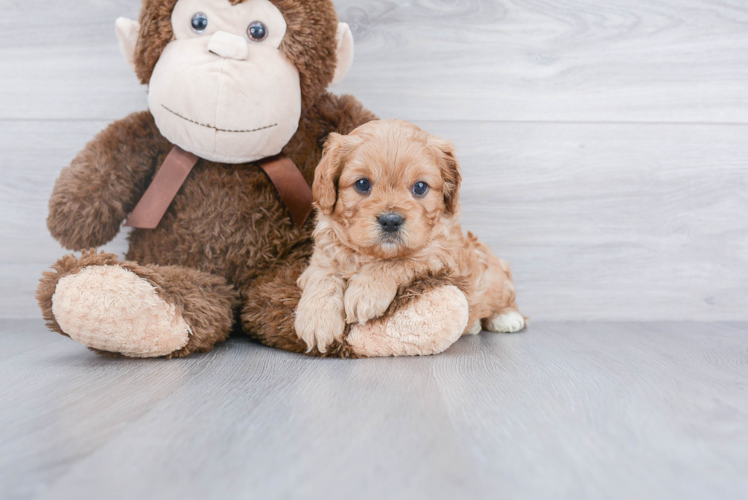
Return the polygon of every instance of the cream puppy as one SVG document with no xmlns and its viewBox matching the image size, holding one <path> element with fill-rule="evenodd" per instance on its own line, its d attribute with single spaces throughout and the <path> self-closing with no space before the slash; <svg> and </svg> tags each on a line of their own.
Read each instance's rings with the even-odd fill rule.
<svg viewBox="0 0 748 500">
<path fill-rule="evenodd" d="M 313 189 L 319 222 L 314 233 L 315 250 L 308 268 L 297 281 L 303 293 L 296 312 L 295 329 L 309 347 L 325 352 L 328 345 L 343 336 L 347 324 L 363 324 L 384 314 L 394 299 L 399 287 L 420 276 L 447 270 L 468 284 L 466 292 L 470 316 L 467 333 L 478 334 L 482 327 L 495 332 L 517 332 L 525 327 L 525 319 L 516 307 L 514 286 L 508 263 L 495 257 L 487 246 L 470 233 L 464 234 L 458 220 L 458 198 L 461 176 L 451 143 L 438 138 L 403 120 L 370 121 L 347 136 L 331 134 L 327 142 L 323 158 L 316 171 Z"/>
</svg>

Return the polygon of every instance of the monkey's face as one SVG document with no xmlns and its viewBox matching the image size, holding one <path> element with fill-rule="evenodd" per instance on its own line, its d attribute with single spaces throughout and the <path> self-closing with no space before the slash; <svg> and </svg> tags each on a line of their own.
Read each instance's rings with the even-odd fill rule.
<svg viewBox="0 0 748 500">
<path fill-rule="evenodd" d="M 213 161 L 232 163 L 250 162 L 278 154 L 297 130 L 302 109 L 299 71 L 279 48 L 288 28 L 282 13 L 269 0 L 251 0 L 235 5 L 226 0 L 178 0 L 171 17 L 174 38 L 165 48 L 154 69 L 149 88 L 149 107 L 162 134 L 171 142 L 203 158 Z"/>
</svg>

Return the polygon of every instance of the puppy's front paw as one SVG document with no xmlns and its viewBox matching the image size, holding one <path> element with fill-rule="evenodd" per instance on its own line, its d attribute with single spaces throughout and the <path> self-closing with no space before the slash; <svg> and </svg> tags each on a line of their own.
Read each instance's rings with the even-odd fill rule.
<svg viewBox="0 0 748 500">
<path fill-rule="evenodd" d="M 358 275 L 351 279 L 345 294 L 345 310 L 347 323 L 352 324 L 364 324 L 371 320 L 382 316 L 386 311 L 394 299 L 397 292 L 397 287 L 389 284 L 384 280 L 378 280 L 372 277 L 366 277 Z"/>
<path fill-rule="evenodd" d="M 342 297 L 335 296 L 318 299 L 306 299 L 303 295 L 296 312 L 295 325 L 297 336 L 307 344 L 309 353 L 315 346 L 322 353 L 326 352 L 328 346 L 343 336 L 346 326 L 343 314 L 343 304 Z"/>
<path fill-rule="evenodd" d="M 516 311 L 512 311 L 492 318 L 488 321 L 486 326 L 489 331 L 501 333 L 515 333 L 525 328 L 526 324 L 524 316 L 520 313 Z"/>
</svg>

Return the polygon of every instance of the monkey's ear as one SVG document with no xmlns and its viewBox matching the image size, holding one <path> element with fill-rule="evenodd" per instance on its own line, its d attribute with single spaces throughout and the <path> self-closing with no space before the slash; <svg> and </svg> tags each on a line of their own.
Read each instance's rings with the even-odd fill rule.
<svg viewBox="0 0 748 500">
<path fill-rule="evenodd" d="M 344 136 L 333 132 L 328 136 L 321 161 L 315 171 L 315 176 L 312 188 L 315 204 L 322 214 L 327 215 L 332 214 L 337 199 L 338 181 L 348 156 L 353 149 L 361 142 L 359 138 L 352 136 Z"/>
<path fill-rule="evenodd" d="M 354 42 L 351 30 L 347 23 L 339 23 L 337 34 L 337 48 L 336 53 L 337 59 L 337 63 L 334 76 L 332 83 L 333 85 L 338 83 L 344 79 L 352 65 L 354 57 Z"/>
<path fill-rule="evenodd" d="M 135 50 L 139 34 L 140 27 L 139 22 L 122 17 L 121 17 L 116 20 L 116 33 L 118 38 L 120 51 L 132 68 L 135 68 L 134 60 Z"/>
<path fill-rule="evenodd" d="M 447 214 L 454 214 L 458 209 L 459 191 L 462 179 L 461 174 L 461 168 L 454 154 L 455 149 L 452 143 L 434 136 L 430 136 L 427 142 L 436 156 L 438 166 L 439 166 L 444 184 L 443 191 L 443 195 Z"/>
</svg>

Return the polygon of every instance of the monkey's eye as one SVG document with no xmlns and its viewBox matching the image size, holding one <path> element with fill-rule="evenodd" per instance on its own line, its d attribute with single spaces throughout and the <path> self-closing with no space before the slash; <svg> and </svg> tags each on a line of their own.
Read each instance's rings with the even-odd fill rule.
<svg viewBox="0 0 748 500">
<path fill-rule="evenodd" d="M 192 18 L 191 23 L 192 28 L 195 33 L 202 34 L 207 29 L 208 23 L 208 19 L 207 15 L 201 12 L 197 12 Z"/>
<path fill-rule="evenodd" d="M 368 194 L 371 190 L 371 183 L 368 178 L 367 180 L 366 178 L 362 178 L 355 183 L 355 188 L 359 193 L 364 194 Z"/>
<path fill-rule="evenodd" d="M 425 195 L 428 191 L 429 187 L 425 182 L 419 181 L 414 185 L 413 190 L 414 195 L 421 197 Z"/>
<path fill-rule="evenodd" d="M 253 21 L 246 30 L 250 39 L 255 42 L 261 42 L 267 38 L 269 33 L 267 28 L 262 22 L 258 21 Z"/>
</svg>

